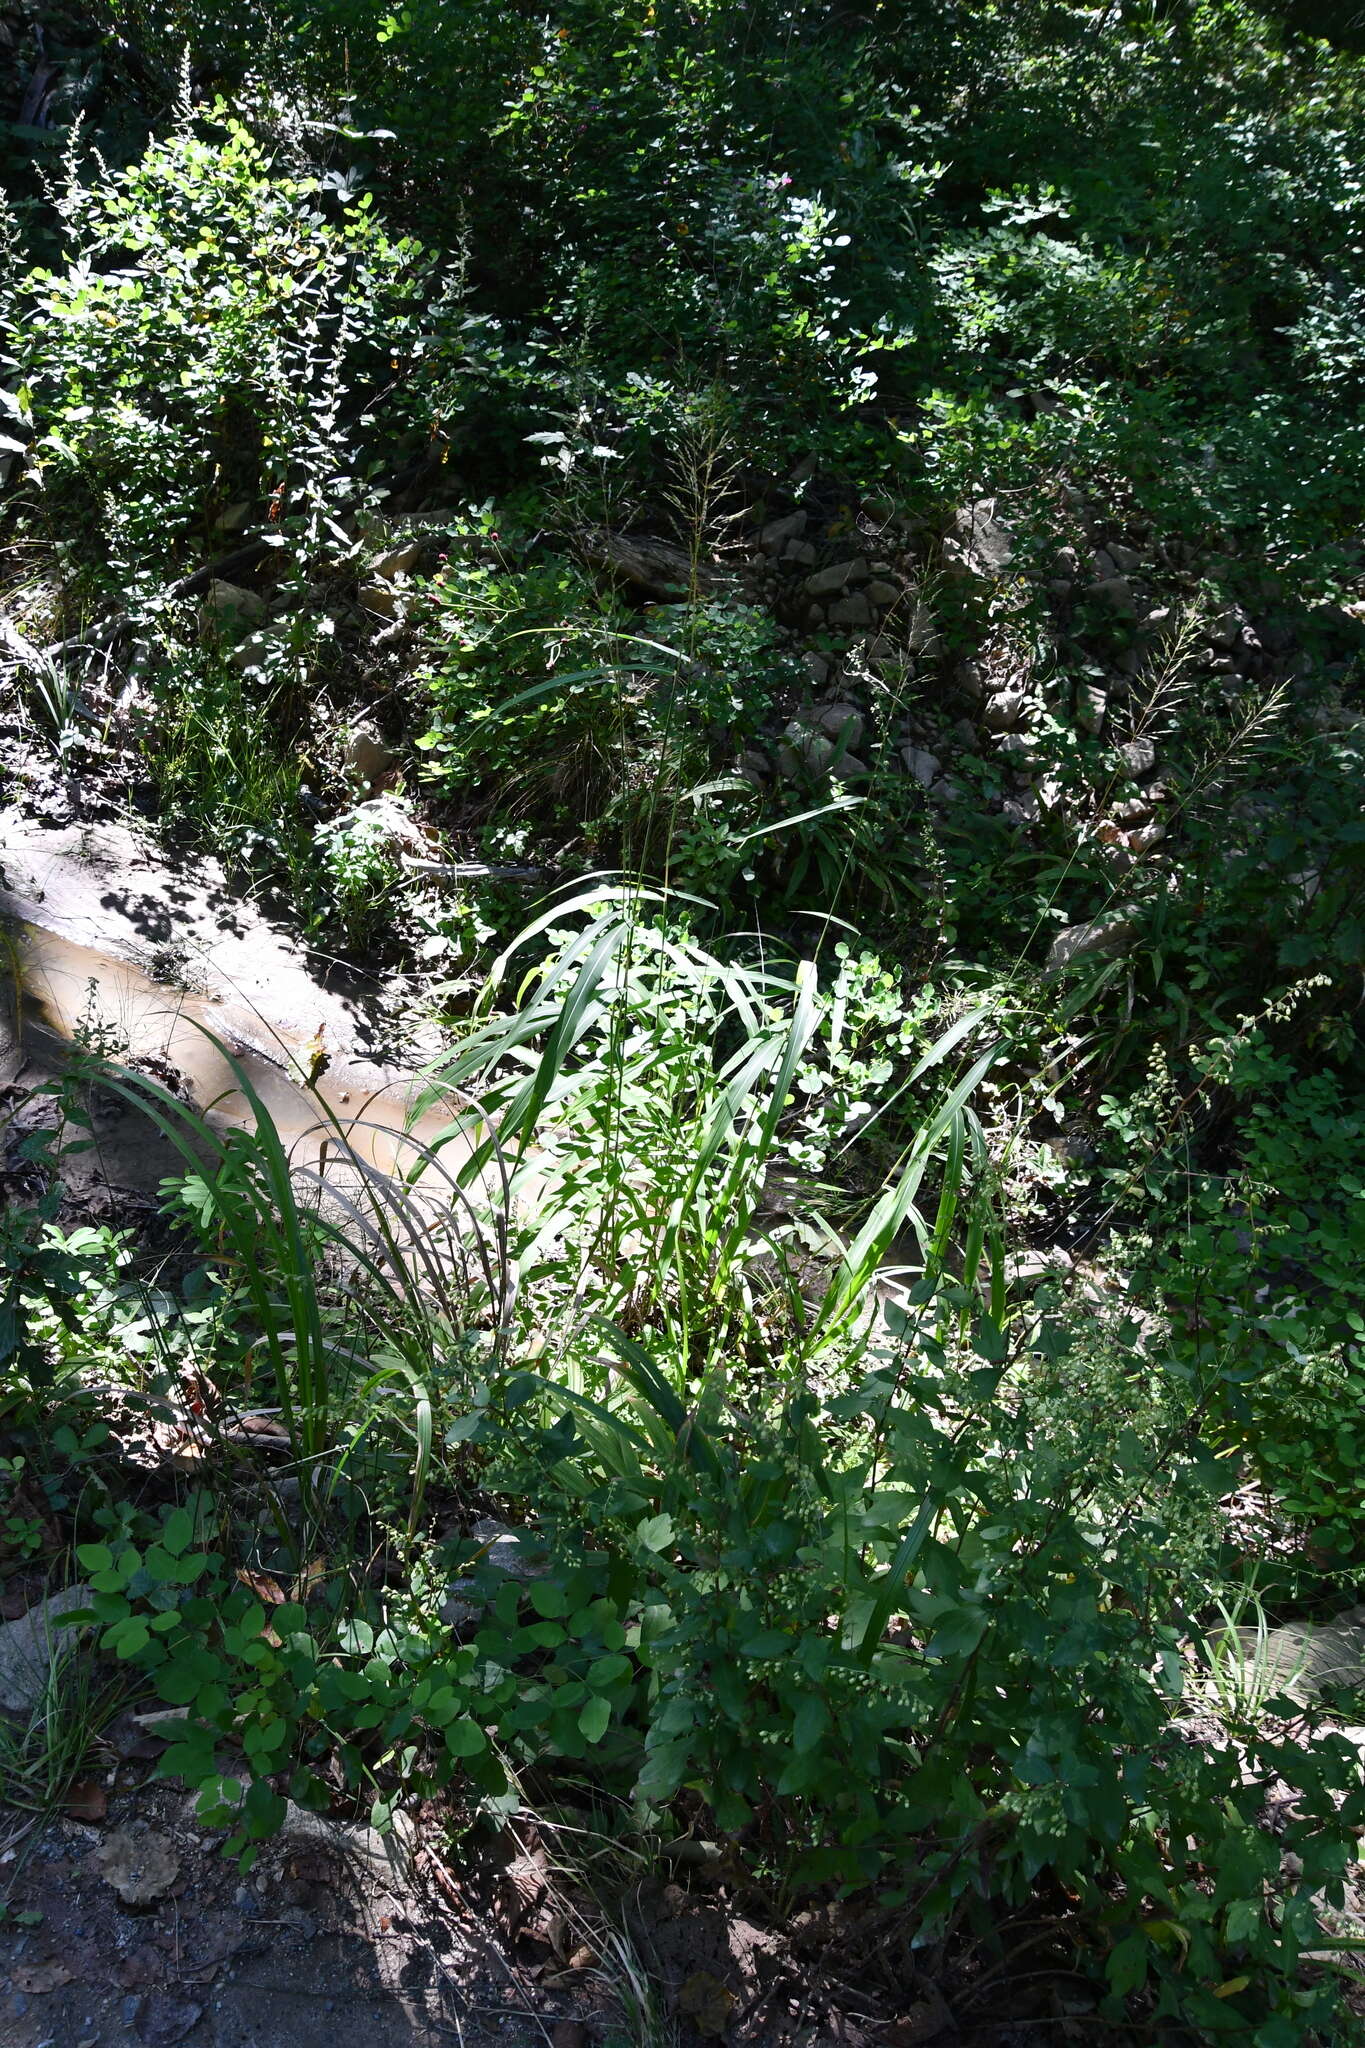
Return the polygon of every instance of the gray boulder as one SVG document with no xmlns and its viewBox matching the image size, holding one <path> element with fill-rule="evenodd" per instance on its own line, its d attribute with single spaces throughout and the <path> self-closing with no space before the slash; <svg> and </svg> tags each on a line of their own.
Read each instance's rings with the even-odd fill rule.
<svg viewBox="0 0 1365 2048">
<path fill-rule="evenodd" d="M 983 498 L 959 510 L 954 519 L 952 539 L 957 543 L 953 553 L 947 557 L 955 565 L 983 578 L 993 579 L 1002 575 L 1011 565 L 1015 553 L 1012 530 L 997 516 L 995 498 Z"/>
<path fill-rule="evenodd" d="M 1125 772 L 1134 780 L 1144 780 L 1154 772 L 1156 765 L 1156 750 L 1153 742 L 1145 738 L 1138 738 L 1124 744 L 1119 750 L 1119 756 Z"/>
<path fill-rule="evenodd" d="M 368 611 L 391 620 L 397 616 L 402 600 L 404 587 L 421 554 L 422 542 L 413 541 L 391 549 L 373 563 L 358 594 L 361 603 Z"/>
<path fill-rule="evenodd" d="M 41 1705 L 54 1673 L 75 1648 L 75 1632 L 60 1625 L 60 1616 L 89 1605 L 89 1590 L 78 1585 L 66 1589 L 37 1604 L 18 1619 L 0 1627 L 0 1709 L 13 1714 L 28 1715 Z"/>
<path fill-rule="evenodd" d="M 867 627 L 874 623 L 875 615 L 866 595 L 861 591 L 856 591 L 830 605 L 828 616 L 831 626 L 857 629 Z"/>
<path fill-rule="evenodd" d="M 344 751 L 344 765 L 348 778 L 370 790 L 398 764 L 399 757 L 369 725 L 358 725 L 348 736 Z"/>
<path fill-rule="evenodd" d="M 806 593 L 817 599 L 837 594 L 843 591 L 852 583 L 867 579 L 868 566 L 865 560 L 859 558 L 854 560 L 832 563 L 808 576 L 805 582 Z"/>
<path fill-rule="evenodd" d="M 265 600 L 257 593 L 221 579 L 214 579 L 209 585 L 201 604 L 200 621 L 205 630 L 238 635 L 261 621 L 266 611 Z"/>
<path fill-rule="evenodd" d="M 1257 1692 L 1280 1692 L 1303 1704 L 1330 1688 L 1365 1692 L 1365 1606 L 1354 1606 L 1327 1624 L 1292 1623 L 1262 1632 L 1242 1625 L 1235 1632 L 1247 1680 Z"/>
<path fill-rule="evenodd" d="M 865 718 L 857 705 L 846 701 L 838 701 L 818 708 L 812 717 L 806 720 L 831 738 L 842 742 L 845 747 L 855 749 L 861 744 L 866 728 Z"/>
<path fill-rule="evenodd" d="M 508 1526 L 488 1517 L 475 1521 L 470 1536 L 484 1548 L 475 1562 L 477 1570 L 526 1585 L 549 1574 L 550 1565 L 543 1546 L 530 1530 Z M 481 1580 L 473 1575 L 459 1577 L 448 1584 L 440 1615 L 447 1625 L 459 1627 L 476 1619 L 490 1602 Z"/>
<path fill-rule="evenodd" d="M 1137 919 L 1132 913 L 1121 913 L 1110 917 L 1068 927 L 1058 933 L 1052 943 L 1046 964 L 1048 973 L 1055 973 L 1088 958 L 1116 957 L 1128 949 L 1137 932 Z"/>
<path fill-rule="evenodd" d="M 1098 735 L 1103 727 L 1107 711 L 1108 700 L 1106 692 L 1094 684 L 1081 684 L 1076 691 L 1076 723 L 1083 732 L 1093 736 Z"/>
<path fill-rule="evenodd" d="M 912 779 L 927 790 L 935 781 L 941 772 L 941 761 L 933 754 L 909 744 L 901 747 L 901 758 L 906 771 Z"/>
<path fill-rule="evenodd" d="M 1127 578 L 1122 576 L 1114 576 L 1099 580 L 1091 586 L 1090 595 L 1104 603 L 1120 615 L 1131 617 L 1136 615 L 1136 599 L 1131 585 Z"/>
<path fill-rule="evenodd" d="M 921 599 L 916 601 L 907 639 L 907 646 L 912 653 L 931 659 L 941 653 L 943 643 L 930 607 Z"/>
<path fill-rule="evenodd" d="M 1025 712 L 1027 701 L 1022 690 L 1011 686 L 990 696 L 984 710 L 983 722 L 987 730 L 998 733 L 1013 732 L 1021 723 Z"/>
<path fill-rule="evenodd" d="M 761 531 L 760 543 L 766 552 L 775 553 L 782 551 L 787 543 L 800 540 L 804 534 L 808 523 L 808 514 L 802 510 L 798 510 L 768 522 Z"/>
</svg>

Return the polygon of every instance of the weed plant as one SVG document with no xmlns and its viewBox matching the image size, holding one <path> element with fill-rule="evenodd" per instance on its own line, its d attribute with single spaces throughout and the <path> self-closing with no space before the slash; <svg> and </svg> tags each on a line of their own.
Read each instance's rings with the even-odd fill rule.
<svg viewBox="0 0 1365 2048">
<path fill-rule="evenodd" d="M 1230 2012 L 1252 2027 L 1300 2026 L 1328 1995 L 1303 1990 L 1299 1958 L 1327 1943 L 1311 1900 L 1335 1894 L 1365 1803 L 1357 1760 L 1338 1739 L 1291 1738 L 1230 1680 L 1212 1689 L 1236 1742 L 1206 1749 L 1182 1734 L 1187 1614 L 1215 1600 L 1220 1464 L 1197 1434 L 1200 1405 L 1116 1306 L 1087 1320 L 1010 1297 L 973 1099 L 998 1055 L 987 1013 L 967 1010 L 907 1062 L 897 1164 L 851 1237 L 822 1222 L 819 1180 L 795 1176 L 772 1214 L 771 1175 L 812 1138 L 800 1073 L 817 1070 L 837 996 L 813 969 L 725 965 L 631 893 L 554 912 L 556 936 L 504 1012 L 476 1020 L 440 1080 L 452 1121 L 380 1171 L 366 1154 L 377 1133 L 319 1113 L 325 1161 L 294 1160 L 242 1074 L 248 1128 L 225 1133 L 146 1078 L 110 1070 L 104 1084 L 143 1105 L 186 1158 L 178 1200 L 232 1289 L 239 1339 L 199 1364 L 196 1403 L 211 1434 L 267 1394 L 300 1497 L 291 1511 L 275 1471 L 267 1529 L 200 1487 L 171 1508 L 93 1505 L 77 1549 L 100 1651 L 187 1715 L 163 1761 L 245 1856 L 281 1822 L 286 1797 L 324 1807 L 345 1793 L 385 1827 L 397 1802 L 450 1785 L 472 1811 L 500 1812 L 529 1774 L 588 1774 L 665 1839 L 698 1815 L 776 1915 L 832 1886 L 870 1892 L 928 1943 L 993 1932 L 1046 1879 L 1077 1894 L 1086 1964 L 1105 1984 L 1103 2013 L 1209 2026 Z M 438 1534 L 453 1504 L 495 1499 L 539 1548 L 538 1575 L 500 1576 L 479 1538 Z M 1283 1842 L 1258 1819 L 1268 1779 L 1287 1776 L 1301 1796 Z M 467 1619 L 454 1633 L 438 1618 L 456 1578 Z"/>
</svg>

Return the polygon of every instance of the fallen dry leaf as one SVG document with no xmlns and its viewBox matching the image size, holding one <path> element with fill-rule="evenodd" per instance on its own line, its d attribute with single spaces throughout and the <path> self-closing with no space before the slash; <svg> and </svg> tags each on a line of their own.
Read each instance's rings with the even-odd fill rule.
<svg viewBox="0 0 1365 2048">
<path fill-rule="evenodd" d="M 272 1577 L 265 1573 L 239 1568 L 236 1573 L 237 1580 L 244 1585 L 264 1604 L 268 1606 L 284 1604 L 287 1598 L 284 1588 Z M 273 1647 L 280 1647 L 280 1639 L 268 1621 L 261 1630 L 262 1637 Z"/>
<path fill-rule="evenodd" d="M 235 1577 L 267 1605 L 284 1605 L 287 1596 L 282 1586 L 270 1575 L 239 1567 Z"/>
<path fill-rule="evenodd" d="M 927 1997 L 917 2002 L 899 2019 L 890 2026 L 884 2037 L 886 2048 L 917 2048 L 936 2039 L 955 2024 L 953 2013 L 940 1994 L 932 1990 Z"/>
<path fill-rule="evenodd" d="M 180 1869 L 179 1857 L 168 1838 L 138 1825 L 110 1833 L 95 1852 L 93 1862 L 96 1870 L 127 1904 L 138 1905 L 149 1904 L 165 1895 L 177 1879 Z"/>
<path fill-rule="evenodd" d="M 288 1429 L 275 1418 L 256 1414 L 246 1413 L 237 1417 L 234 1434 L 259 1444 L 264 1448 L 287 1448 L 290 1441 Z"/>
<path fill-rule="evenodd" d="M 61 1963 L 18 1963 L 10 1972 L 12 1987 L 23 1994 L 43 1995 L 72 1981 L 75 1972 Z"/>
<path fill-rule="evenodd" d="M 700 2035 L 716 2037 L 723 2035 L 729 2024 L 735 1996 L 710 1972 L 698 1971 L 687 1978 L 679 1992 L 677 2002 L 679 2011 L 691 2020 Z"/>
<path fill-rule="evenodd" d="M 63 1802 L 63 1811 L 69 1818 L 88 1823 L 98 1822 L 106 1817 L 108 1809 L 107 1793 L 103 1785 L 92 1779 L 82 1779 L 74 1782 L 69 1788 Z"/>
<path fill-rule="evenodd" d="M 292 1586 L 290 1596 L 293 1601 L 305 1604 L 317 1583 L 323 1578 L 325 1571 L 325 1559 L 319 1556 L 311 1560 L 296 1577 Z"/>
</svg>

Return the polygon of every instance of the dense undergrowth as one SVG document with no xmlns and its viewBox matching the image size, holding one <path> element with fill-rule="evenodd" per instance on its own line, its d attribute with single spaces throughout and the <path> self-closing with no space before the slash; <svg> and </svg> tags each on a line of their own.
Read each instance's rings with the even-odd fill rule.
<svg viewBox="0 0 1365 2048">
<path fill-rule="evenodd" d="M 13 1137 L 1 1271 L 6 1572 L 84 1575 L 103 1656 L 188 1719 L 163 1760 L 248 1855 L 290 1798 L 389 1820 L 425 1797 L 459 1830 L 539 1796 L 616 1799 L 640 1841 L 701 1837 L 771 1922 L 858 1901 L 838 1940 L 871 1973 L 891 1926 L 925 1982 L 995 1982 L 1025 1929 L 1039 2008 L 1163 2038 L 1341 2039 L 1342 1885 L 1365 1813 L 1357 1748 L 1277 1693 L 1229 1630 L 1349 1606 L 1365 1559 L 1361 988 L 1365 927 L 1361 60 L 1246 7 L 556 6 L 550 13 L 324 0 L 260 11 L 143 0 L 85 16 L 0 12 L 17 64 L 0 145 L 0 522 L 9 802 L 60 820 L 127 809 L 295 919 L 317 952 L 402 976 L 446 1044 L 429 1082 L 451 1125 L 380 1176 L 335 1124 L 321 1172 L 301 1172 L 263 1108 L 228 1133 L 95 1035 L 50 1103 L 67 1138 L 110 1097 L 140 1103 L 185 1155 L 161 1228 L 142 1237 L 64 1211 L 51 1134 Z"/>
</svg>

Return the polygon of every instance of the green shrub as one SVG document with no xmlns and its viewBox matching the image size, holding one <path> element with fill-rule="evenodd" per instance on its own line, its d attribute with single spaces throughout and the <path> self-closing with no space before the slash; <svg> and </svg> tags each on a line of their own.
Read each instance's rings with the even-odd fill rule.
<svg viewBox="0 0 1365 2048">
<path fill-rule="evenodd" d="M 236 118 L 223 112 L 217 140 L 182 131 L 156 142 L 126 171 L 110 173 L 100 164 L 87 184 L 71 159 L 59 208 L 71 254 L 65 269 L 29 271 L 7 295 L 11 327 L 4 359 L 27 434 L 29 474 L 73 582 L 89 596 L 104 588 L 153 611 L 163 604 L 162 583 L 191 547 L 201 557 L 219 517 L 244 503 L 252 523 L 313 552 L 349 547 L 339 522 L 364 494 L 364 453 L 374 437 L 355 420 L 376 404 L 401 423 L 404 407 L 384 403 L 396 369 L 422 352 L 419 315 L 433 288 L 432 265 L 414 242 L 388 238 L 364 199 L 339 201 L 314 178 L 282 176 Z"/>
</svg>

